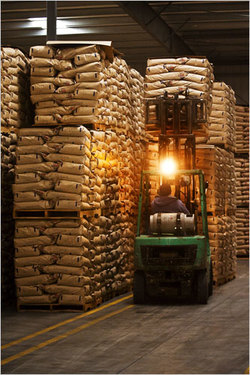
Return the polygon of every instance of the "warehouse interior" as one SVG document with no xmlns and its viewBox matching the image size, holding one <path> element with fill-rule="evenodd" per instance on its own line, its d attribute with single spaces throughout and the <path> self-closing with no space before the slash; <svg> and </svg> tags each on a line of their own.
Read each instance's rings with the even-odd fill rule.
<svg viewBox="0 0 250 375">
<path fill-rule="evenodd" d="M 172 374 L 214 374 L 249 373 L 249 67 L 249 1 L 1 1 L 1 235 L 2 373 L 35 374 L 127 373 Z"/>
</svg>

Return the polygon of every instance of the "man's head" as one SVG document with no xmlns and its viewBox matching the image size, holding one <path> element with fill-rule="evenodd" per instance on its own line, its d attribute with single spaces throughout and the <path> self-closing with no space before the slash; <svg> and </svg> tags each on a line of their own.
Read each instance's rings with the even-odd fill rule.
<svg viewBox="0 0 250 375">
<path fill-rule="evenodd" d="M 169 196 L 171 193 L 171 188 L 170 184 L 166 183 L 165 183 L 161 185 L 159 189 L 159 195 L 162 196 Z"/>
</svg>

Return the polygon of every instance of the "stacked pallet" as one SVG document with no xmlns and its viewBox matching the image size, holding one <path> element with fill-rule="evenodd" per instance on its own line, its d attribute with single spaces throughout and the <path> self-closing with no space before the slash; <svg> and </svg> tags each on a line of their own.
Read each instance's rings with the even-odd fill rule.
<svg viewBox="0 0 250 375">
<path fill-rule="evenodd" d="M 208 183 L 208 187 L 206 195 L 206 199 L 208 215 L 208 223 L 209 239 L 211 250 L 213 264 L 214 282 L 218 285 L 230 280 L 235 277 L 236 269 L 236 226 L 234 213 L 236 206 L 236 190 L 234 164 L 234 155 L 230 152 L 215 146 L 201 145 L 196 148 L 196 167 L 204 172 L 205 179 Z"/>
<path fill-rule="evenodd" d="M 249 211 L 248 207 L 242 208 L 237 208 L 236 215 L 237 235 L 237 256 L 249 256 Z"/>
<path fill-rule="evenodd" d="M 132 114 L 129 110 L 131 100 L 135 100 L 133 107 L 142 101 L 138 94 L 142 95 L 143 80 L 139 73 L 130 69 L 124 60 L 118 56 L 108 58 L 102 46 L 91 45 L 76 48 L 60 49 L 56 50 L 47 46 L 35 46 L 30 49 L 31 61 L 31 100 L 35 107 L 35 125 L 64 125 L 103 124 L 112 129 L 123 130 L 133 123 Z M 141 106 L 138 106 L 139 110 L 137 114 L 139 122 L 139 127 L 143 127 L 143 116 Z"/>
<path fill-rule="evenodd" d="M 13 196 L 11 186 L 14 181 L 15 150 L 16 148 L 16 134 L 14 133 L 1 131 L 1 136 L 1 219 L 2 217 L 1 224 L 2 232 L 1 239 L 1 274 L 2 296 L 2 303 L 6 304 L 14 301 L 14 272 L 13 265 L 14 247 L 13 243 L 14 233 L 14 222 L 12 218 L 13 200 Z"/>
<path fill-rule="evenodd" d="M 212 106 L 210 115 L 208 120 L 208 139 L 207 143 L 215 145 L 224 145 L 228 150 L 235 151 L 236 130 L 235 111 L 235 105 L 236 101 L 234 91 L 227 85 L 223 82 L 213 82 L 212 99 Z"/>
<path fill-rule="evenodd" d="M 235 107 L 236 119 L 236 153 L 249 153 L 249 107 L 237 106 Z"/>
<path fill-rule="evenodd" d="M 249 107 L 240 106 L 236 106 L 236 152 L 235 156 L 236 168 L 237 204 L 236 218 L 237 228 L 237 256 L 249 256 Z"/>
<path fill-rule="evenodd" d="M 212 66 L 207 59 L 203 59 L 194 57 L 181 57 L 179 58 L 148 59 L 147 64 L 145 80 L 145 96 L 149 99 L 154 99 L 162 95 L 167 94 L 171 97 L 178 95 L 179 99 L 187 97 L 206 100 L 208 113 L 209 113 L 211 108 L 212 88 L 212 83 L 214 79 L 213 70 Z M 155 123 L 156 117 L 156 109 L 154 105 L 150 105 L 149 110 L 149 124 Z M 206 135 L 206 122 L 200 128 L 198 134 L 202 137 Z M 169 115 L 169 120 L 171 120 L 171 112 Z M 197 137 L 197 143 L 201 141 Z"/>
<path fill-rule="evenodd" d="M 39 289 L 38 294 L 26 295 L 27 291 L 18 291 L 18 305 L 33 304 L 79 305 L 94 304 L 101 298 L 105 300 L 130 288 L 133 278 L 133 254 L 137 203 L 138 199 L 141 165 L 144 159 L 144 131 L 143 80 L 139 73 L 129 68 L 124 60 L 117 56 L 110 60 L 106 59 L 102 47 L 93 46 L 81 47 L 81 55 L 78 49 L 56 50 L 46 47 L 32 47 L 31 99 L 36 105 L 35 125 L 65 125 L 58 127 L 36 127 L 28 129 L 21 129 L 18 136 L 16 179 L 13 189 L 15 196 L 15 211 L 17 216 L 30 210 L 40 210 L 50 216 L 55 214 L 84 211 L 86 218 L 33 220 L 33 224 L 28 220 L 20 219 L 16 220 L 16 249 L 21 248 L 16 254 L 16 283 L 18 288 L 23 282 L 31 282 L 32 293 Z M 29 246 L 29 241 L 32 248 L 38 249 L 40 253 L 28 260 L 22 251 Z M 106 125 L 101 127 L 104 131 L 88 129 L 81 124 L 98 124 Z M 36 90 L 42 89 L 55 91 L 36 94 Z M 37 275 L 24 275 L 28 268 Z M 65 113 L 71 105 L 75 108 L 72 113 Z M 33 276 L 39 277 L 41 282 L 33 280 Z M 91 61 L 97 56 L 99 61 Z M 35 238 L 28 237 L 33 233 Z M 72 75 L 73 69 L 78 71 Z"/>
<path fill-rule="evenodd" d="M 1 125 L 7 127 L 13 127 L 18 128 L 30 124 L 31 118 L 31 114 L 29 98 L 29 61 L 23 53 L 18 48 L 2 47 L 1 50 L 1 98 L 2 102 L 1 111 Z"/>
</svg>

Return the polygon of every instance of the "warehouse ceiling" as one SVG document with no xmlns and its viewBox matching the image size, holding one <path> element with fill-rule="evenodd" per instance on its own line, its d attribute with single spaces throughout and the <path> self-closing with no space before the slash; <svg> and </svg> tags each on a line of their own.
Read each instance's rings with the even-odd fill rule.
<svg viewBox="0 0 250 375">
<path fill-rule="evenodd" d="M 127 62 L 143 74 L 145 73 L 146 61 L 148 57 L 155 57 L 188 55 L 205 56 L 215 65 L 248 65 L 248 41 L 249 31 L 248 27 L 249 9 L 249 1 L 152 1 L 147 2 L 139 1 L 124 1 L 120 2 L 106 1 L 57 1 L 57 40 L 113 40 L 113 46 L 123 53 Z M 24 49 L 28 52 L 30 46 L 46 43 L 46 1 L 1 1 L 2 30 L 2 45 L 12 45 Z"/>
</svg>

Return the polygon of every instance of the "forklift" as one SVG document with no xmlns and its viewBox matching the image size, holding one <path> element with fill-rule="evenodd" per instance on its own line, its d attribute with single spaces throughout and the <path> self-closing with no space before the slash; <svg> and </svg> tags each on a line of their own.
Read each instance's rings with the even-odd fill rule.
<svg viewBox="0 0 250 375">
<path fill-rule="evenodd" d="M 156 141 L 159 146 L 159 164 L 164 168 L 160 170 L 142 170 L 141 177 L 136 237 L 134 254 L 135 264 L 133 295 L 135 304 L 143 304 L 150 299 L 170 297 L 176 298 L 190 298 L 199 304 L 206 304 L 213 291 L 213 275 L 208 233 L 206 198 L 205 192 L 207 187 L 202 170 L 195 168 L 195 132 L 206 119 L 206 100 L 191 98 L 186 94 L 180 98 L 179 95 L 169 97 L 166 92 L 164 95 L 155 99 L 146 100 L 146 124 L 153 124 L 158 137 Z M 180 213 L 159 213 L 151 214 L 151 181 L 157 181 L 161 184 L 167 182 L 175 192 L 175 197 L 184 201 L 191 215 Z M 182 168 L 174 171 L 173 166 L 173 161 L 180 163 Z M 198 232 L 197 221 L 200 223 Z"/>
</svg>

